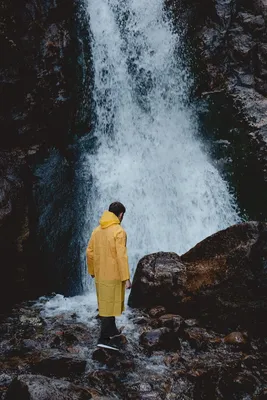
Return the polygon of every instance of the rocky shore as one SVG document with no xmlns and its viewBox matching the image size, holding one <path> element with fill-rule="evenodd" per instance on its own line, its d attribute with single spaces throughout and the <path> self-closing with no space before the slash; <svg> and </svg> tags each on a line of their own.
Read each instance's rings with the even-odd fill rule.
<svg viewBox="0 0 267 400">
<path fill-rule="evenodd" d="M 73 307 L 59 308 L 58 298 L 41 298 L 38 302 L 22 303 L 3 319 L 0 326 L 1 335 L 0 350 L 0 398 L 7 400 L 27 399 L 31 400 L 82 399 L 214 399 L 261 400 L 267 397 L 267 351 L 265 319 L 266 313 L 266 268 L 267 256 L 266 241 L 267 224 L 252 222 L 231 227 L 206 239 L 181 257 L 173 253 L 157 253 L 144 257 L 138 265 L 129 302 L 131 306 L 121 321 L 125 326 L 122 338 L 122 349 L 120 353 L 96 348 L 99 329 L 96 306 L 90 304 L 90 298 L 86 295 L 73 301 Z M 54 314 L 44 312 L 49 302 Z M 62 305 L 68 301 L 62 297 Z"/>
</svg>

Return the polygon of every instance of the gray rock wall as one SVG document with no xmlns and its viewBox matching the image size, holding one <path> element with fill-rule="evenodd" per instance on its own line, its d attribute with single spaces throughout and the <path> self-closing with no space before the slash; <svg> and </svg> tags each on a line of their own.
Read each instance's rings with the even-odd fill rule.
<svg viewBox="0 0 267 400">
<path fill-rule="evenodd" d="M 2 55 L 0 65 L 0 88 L 1 94 L 0 127 L 1 134 L 0 143 L 0 244 L 1 273 L 5 276 L 0 285 L 0 300 L 1 308 L 22 298 L 42 294 L 46 288 L 43 284 L 43 270 L 38 233 L 41 218 L 37 195 L 41 182 L 35 171 L 50 158 L 51 150 L 58 153 L 58 165 L 54 163 L 52 167 L 59 171 L 63 162 L 68 166 L 57 179 L 66 183 L 77 159 L 77 155 L 73 150 L 78 137 L 89 132 L 91 123 L 90 86 L 90 39 L 83 0 L 23 0 L 19 2 L 12 0 L 2 0 L 0 4 L 0 43 Z M 46 215 L 46 221 L 54 220 L 57 224 L 57 211 L 55 210 L 53 194 L 46 199 L 44 190 L 41 195 L 52 215 Z M 75 232 L 78 218 L 73 212 L 68 218 Z M 56 281 L 48 289 L 63 291 L 65 286 Z M 69 203 L 75 204 L 77 192 L 71 191 L 67 194 Z M 61 280 L 68 281 L 68 272 L 60 273 Z M 57 227 L 63 237 L 65 228 Z M 53 252 L 60 246 L 60 242 L 54 246 Z"/>
<path fill-rule="evenodd" d="M 192 90 L 192 97 L 198 104 L 199 118 L 203 128 L 203 137 L 212 143 L 210 147 L 213 155 L 235 194 L 242 213 L 247 219 L 262 220 L 267 220 L 266 204 L 267 200 L 267 63 L 267 6 L 266 1 L 260 0 L 192 0 L 188 2 L 181 0 L 168 0 L 166 4 L 170 7 L 175 23 L 175 27 L 179 30 L 181 26 L 186 30 L 186 57 L 195 80 Z M 182 24 L 183 20 L 187 20 L 187 24 Z"/>
</svg>

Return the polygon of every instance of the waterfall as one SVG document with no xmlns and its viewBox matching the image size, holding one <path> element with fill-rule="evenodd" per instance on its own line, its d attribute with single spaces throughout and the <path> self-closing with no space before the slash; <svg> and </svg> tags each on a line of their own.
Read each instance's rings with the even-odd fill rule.
<svg viewBox="0 0 267 400">
<path fill-rule="evenodd" d="M 128 249 L 132 271 L 138 260 L 146 254 L 158 251 L 173 251 L 181 254 L 209 235 L 239 221 L 234 199 L 230 193 L 228 186 L 206 153 L 199 137 L 199 130 L 193 108 L 188 105 L 188 96 L 190 81 L 183 59 L 181 39 L 174 31 L 165 9 L 163 0 L 156 0 L 148 2 L 141 0 L 88 0 L 88 8 L 92 38 L 92 57 L 94 73 L 94 103 L 96 119 L 94 126 L 94 135 L 98 141 L 93 154 L 89 154 L 84 163 L 84 171 L 92 178 L 88 205 L 89 237 L 92 230 L 97 224 L 102 213 L 110 203 L 117 200 L 122 202 L 127 209 L 123 223 L 128 235 Z"/>
</svg>

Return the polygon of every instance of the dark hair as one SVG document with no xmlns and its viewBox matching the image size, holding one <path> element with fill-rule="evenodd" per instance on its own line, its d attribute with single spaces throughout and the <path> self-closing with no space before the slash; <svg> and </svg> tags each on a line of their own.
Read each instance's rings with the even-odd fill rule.
<svg viewBox="0 0 267 400">
<path fill-rule="evenodd" d="M 122 203 L 118 202 L 112 202 L 114 203 L 110 204 L 109 209 L 110 212 L 114 213 L 117 217 L 122 213 L 124 214 L 126 212 L 126 208 L 125 207 Z"/>
</svg>

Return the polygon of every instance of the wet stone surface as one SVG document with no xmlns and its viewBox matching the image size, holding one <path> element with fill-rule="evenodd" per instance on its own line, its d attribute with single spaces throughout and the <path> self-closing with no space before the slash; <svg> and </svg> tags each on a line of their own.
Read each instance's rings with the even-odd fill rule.
<svg viewBox="0 0 267 400">
<path fill-rule="evenodd" d="M 167 399 L 202 400 L 207 399 L 230 400 L 260 400 L 266 398 L 267 384 L 267 342 L 264 338 L 250 335 L 243 331 L 217 332 L 198 321 L 175 314 L 167 314 L 164 310 L 151 314 L 145 310 L 135 310 L 128 314 L 128 329 L 125 328 L 126 339 L 120 352 L 97 348 L 96 344 L 99 332 L 99 321 L 95 318 L 90 327 L 79 322 L 76 314 L 64 313 L 44 319 L 40 315 L 40 308 L 24 303 L 3 320 L 0 325 L 1 336 L 0 349 L 0 399 L 10 400 L 17 399 L 41 400 L 74 399 Z"/>
</svg>

